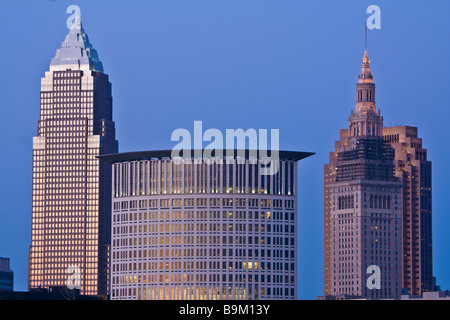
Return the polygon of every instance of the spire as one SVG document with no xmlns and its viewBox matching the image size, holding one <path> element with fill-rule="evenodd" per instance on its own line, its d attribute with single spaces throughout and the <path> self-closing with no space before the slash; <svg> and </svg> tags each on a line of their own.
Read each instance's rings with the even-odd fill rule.
<svg viewBox="0 0 450 320">
<path fill-rule="evenodd" d="M 375 85 L 373 81 L 373 77 L 371 73 L 370 66 L 370 61 L 368 57 L 367 48 L 366 48 L 364 53 L 361 72 L 358 77 L 358 81 L 356 87 L 357 98 L 356 105 L 356 109 L 357 113 L 375 112 Z"/>
<path fill-rule="evenodd" d="M 101 62 L 98 57 L 97 51 L 93 47 L 89 41 L 89 39 L 83 28 L 80 18 L 76 16 L 72 26 L 69 31 L 69 32 L 62 43 L 60 49 L 58 49 L 55 56 L 51 61 L 50 65 L 51 69 L 64 69 L 68 68 L 85 69 L 103 72 L 103 67 Z"/>
<path fill-rule="evenodd" d="M 365 53 L 364 54 L 362 67 L 365 68 L 369 68 L 369 63 L 370 63 L 367 52 L 367 49 L 365 49 Z"/>
<path fill-rule="evenodd" d="M 370 68 L 370 62 L 368 57 L 367 48 L 367 24 L 365 21 L 365 27 L 364 44 L 364 48 L 365 48 L 362 65 L 361 74 L 360 74 L 358 83 L 371 82 L 373 82 L 371 73 Z"/>
<path fill-rule="evenodd" d="M 367 82 L 372 83 L 373 81 L 373 77 L 371 73 L 370 66 L 370 61 L 368 57 L 367 48 L 366 48 L 364 53 L 362 65 L 361 74 L 360 72 L 358 83 L 363 83 Z"/>
<path fill-rule="evenodd" d="M 349 119 L 349 133 L 350 145 L 352 150 L 356 148 L 360 138 L 375 137 L 382 137 L 383 120 L 381 116 L 380 111 L 376 112 L 375 91 L 375 86 L 370 68 L 370 62 L 367 50 L 367 34 L 365 40 L 365 47 L 361 72 L 358 77 L 358 81 L 356 85 L 356 113 L 352 113 Z"/>
</svg>

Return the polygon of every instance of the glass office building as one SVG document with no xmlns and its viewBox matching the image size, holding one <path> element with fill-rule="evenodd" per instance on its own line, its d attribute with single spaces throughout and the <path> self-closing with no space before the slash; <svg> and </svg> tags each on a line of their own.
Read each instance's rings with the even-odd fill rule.
<svg viewBox="0 0 450 320">
<path fill-rule="evenodd" d="M 235 157 L 219 163 L 185 161 L 181 162 L 171 159 L 171 150 L 102 155 L 101 159 L 112 164 L 112 232 L 111 255 L 111 299 L 161 299 L 165 300 L 190 299 L 297 299 L 297 162 L 312 153 L 279 151 L 279 168 L 274 175 L 261 175 L 264 161 L 252 159 L 247 151 L 242 158 Z"/>
</svg>

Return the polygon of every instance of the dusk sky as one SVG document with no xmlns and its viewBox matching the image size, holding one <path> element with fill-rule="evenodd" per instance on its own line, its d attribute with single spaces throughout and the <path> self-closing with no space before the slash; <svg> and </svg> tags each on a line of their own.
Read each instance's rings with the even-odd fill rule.
<svg viewBox="0 0 450 320">
<path fill-rule="evenodd" d="M 203 121 L 203 129 L 280 129 L 280 150 L 305 151 L 317 154 L 299 162 L 298 286 L 300 299 L 314 299 L 323 293 L 323 169 L 341 129 L 347 128 L 349 115 L 355 107 L 355 87 L 364 52 L 364 22 L 370 15 L 365 12 L 370 4 L 381 8 L 381 30 L 368 30 L 368 53 L 376 87 L 376 103 L 384 118 L 384 126 L 403 125 L 417 126 L 432 165 L 433 179 L 433 244 L 434 274 L 443 290 L 450 289 L 450 206 L 450 144 L 447 131 L 450 118 L 450 1 L 392 1 L 208 0 L 78 0 L 83 26 L 112 83 L 113 113 L 120 152 L 171 149 L 177 143 L 170 140 L 174 129 L 185 128 L 193 133 L 194 121 Z M 14 290 L 27 291 L 28 248 L 31 240 L 32 139 L 36 132 L 39 110 L 40 81 L 67 33 L 67 7 L 76 1 L 2 0 L 0 4 L 0 32 L 1 42 L 0 101 L 1 115 L 0 138 L 0 257 L 9 257 L 15 274 Z"/>
</svg>

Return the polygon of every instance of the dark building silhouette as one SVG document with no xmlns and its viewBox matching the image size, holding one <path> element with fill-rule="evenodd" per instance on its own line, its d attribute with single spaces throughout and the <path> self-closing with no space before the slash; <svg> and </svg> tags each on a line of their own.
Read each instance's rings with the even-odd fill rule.
<svg viewBox="0 0 450 320">
<path fill-rule="evenodd" d="M 4 258 L 0 257 L 0 292 L 11 291 L 13 291 L 14 276 L 14 272 L 10 269 L 10 259 L 8 258 Z"/>
<path fill-rule="evenodd" d="M 0 292 L 0 300 L 107 300 L 109 296 L 103 295 L 81 295 L 80 290 L 76 289 L 68 289 L 67 286 L 58 286 L 60 287 L 38 288 L 34 288 L 27 292 Z"/>
</svg>

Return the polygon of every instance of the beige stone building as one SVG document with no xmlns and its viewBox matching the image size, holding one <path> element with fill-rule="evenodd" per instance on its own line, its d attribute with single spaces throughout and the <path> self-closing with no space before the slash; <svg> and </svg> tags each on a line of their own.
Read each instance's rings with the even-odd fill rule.
<svg viewBox="0 0 450 320">
<path fill-rule="evenodd" d="M 427 160 L 427 150 L 423 148 L 417 128 L 408 126 L 400 126 L 383 128 L 383 120 L 380 113 L 375 107 L 375 88 L 366 50 L 364 55 L 362 68 L 356 87 L 356 112 L 352 112 L 349 118 L 349 128 L 340 130 L 340 140 L 335 142 L 334 152 L 330 152 L 329 163 L 324 165 L 324 296 L 344 296 L 382 299 L 391 298 L 399 298 L 402 289 L 407 289 L 408 294 L 420 295 L 424 292 L 433 290 L 432 271 L 431 184 L 431 162 Z M 368 289 L 366 281 L 369 275 L 365 269 L 370 265 L 378 265 L 381 271 L 381 289 Z"/>
</svg>

